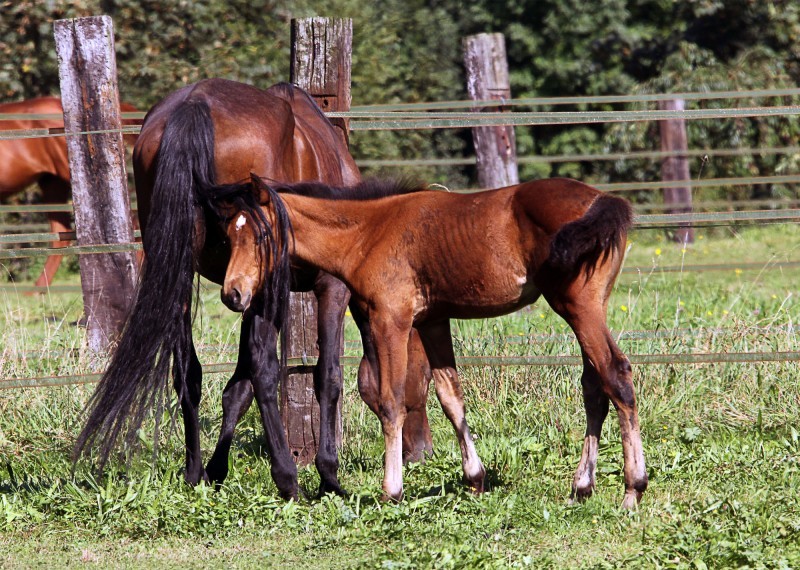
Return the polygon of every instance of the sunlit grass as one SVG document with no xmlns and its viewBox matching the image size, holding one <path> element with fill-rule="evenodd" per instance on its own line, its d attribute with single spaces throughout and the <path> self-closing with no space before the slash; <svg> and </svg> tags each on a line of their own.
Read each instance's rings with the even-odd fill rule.
<svg viewBox="0 0 800 570">
<path fill-rule="evenodd" d="M 379 502 L 383 445 L 378 421 L 357 396 L 354 368 L 346 369 L 341 480 L 354 495 L 344 499 L 329 497 L 286 504 L 279 499 L 261 451 L 262 430 L 256 410 L 249 411 L 237 432 L 229 479 L 219 492 L 183 484 L 181 428 L 165 431 L 154 464 L 150 438 L 143 434 L 140 452 L 129 467 L 116 461 L 106 479 L 95 479 L 84 464 L 72 475 L 69 452 L 91 386 L 0 391 L 0 560 L 4 567 L 81 565 L 91 561 L 106 566 L 273 566 L 414 568 L 545 567 L 795 567 L 800 565 L 800 427 L 800 384 L 797 363 L 724 363 L 635 366 L 634 373 L 651 484 L 637 514 L 619 510 L 622 494 L 621 447 L 616 415 L 611 411 L 601 441 L 596 495 L 583 504 L 568 505 L 571 477 L 579 457 L 584 425 L 578 366 L 470 367 L 462 369 L 469 419 L 491 482 L 491 492 L 474 498 L 461 483 L 459 451 L 450 426 L 433 398 L 429 407 L 436 455 L 428 462 L 405 469 L 406 498 L 398 505 Z M 645 268 L 638 274 L 623 273 L 609 303 L 609 325 L 628 355 L 797 351 L 799 268 L 660 273 L 651 269 L 678 265 L 757 263 L 800 259 L 800 228 L 788 225 L 749 228 L 738 234 L 699 234 L 695 244 L 685 249 L 646 232 L 633 232 L 625 266 Z M 79 295 L 20 296 L 5 294 L 0 298 L 1 378 L 91 373 L 91 361 L 84 348 Z M 559 317 L 543 303 L 502 319 L 454 322 L 453 331 L 458 355 L 577 355 L 577 343 Z M 234 360 L 239 317 L 221 308 L 218 288 L 206 286 L 195 334 L 203 363 Z M 206 375 L 202 408 L 203 452 L 211 452 L 219 427 L 223 375 Z M 312 467 L 300 471 L 300 483 L 312 493 L 319 481 Z M 347 322 L 347 354 L 361 354 L 355 327 Z"/>
</svg>

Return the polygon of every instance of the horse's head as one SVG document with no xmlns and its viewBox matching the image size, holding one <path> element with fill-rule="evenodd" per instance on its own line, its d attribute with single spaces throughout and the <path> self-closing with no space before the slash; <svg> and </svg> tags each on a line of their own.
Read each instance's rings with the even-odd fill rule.
<svg viewBox="0 0 800 570">
<path fill-rule="evenodd" d="M 232 215 L 226 225 L 225 230 L 231 252 L 221 293 L 221 297 L 224 304 L 233 311 L 242 312 L 248 309 L 256 293 L 262 289 L 266 275 L 270 268 L 268 267 L 269 259 L 264 250 L 262 238 L 256 222 L 250 214 L 239 210 Z"/>
<path fill-rule="evenodd" d="M 243 312 L 257 305 L 267 318 L 277 318 L 282 321 L 288 297 L 291 276 L 289 266 L 288 243 L 291 238 L 291 227 L 281 198 L 259 178 L 252 175 L 250 183 L 222 187 L 221 196 L 217 198 L 224 229 L 230 249 L 230 256 L 221 293 L 222 300 L 232 311 Z"/>
</svg>

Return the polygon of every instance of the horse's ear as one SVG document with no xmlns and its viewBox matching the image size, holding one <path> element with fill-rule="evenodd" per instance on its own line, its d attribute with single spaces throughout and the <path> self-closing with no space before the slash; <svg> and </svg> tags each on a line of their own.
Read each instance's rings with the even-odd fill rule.
<svg viewBox="0 0 800 570">
<path fill-rule="evenodd" d="M 252 172 L 250 174 L 253 193 L 260 205 L 268 205 L 271 199 L 270 190 L 266 183 L 261 179 L 263 178 Z"/>
</svg>

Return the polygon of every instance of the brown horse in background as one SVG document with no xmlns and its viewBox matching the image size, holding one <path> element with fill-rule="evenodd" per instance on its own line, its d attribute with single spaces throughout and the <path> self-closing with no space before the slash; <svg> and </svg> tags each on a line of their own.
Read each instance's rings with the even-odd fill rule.
<svg viewBox="0 0 800 570">
<path fill-rule="evenodd" d="M 365 355 L 378 386 L 378 413 L 385 440 L 384 494 L 399 501 L 403 490 L 400 435 L 406 418 L 405 406 L 408 334 L 414 327 L 419 333 L 433 372 L 437 396 L 459 439 L 464 476 L 477 493 L 484 489 L 485 469 L 476 452 L 466 420 L 463 394 L 457 370 L 450 329 L 450 318 L 485 318 L 509 313 L 536 301 L 541 295 L 572 328 L 580 345 L 584 367 L 581 379 L 587 423 L 582 455 L 571 486 L 574 500 L 590 496 L 594 488 L 599 435 L 611 401 L 618 412 L 624 457 L 625 508 L 634 508 L 648 485 L 630 363 L 617 346 L 606 325 L 607 301 L 621 265 L 632 214 L 630 203 L 569 179 L 540 180 L 497 190 L 468 195 L 432 191 L 408 192 L 410 188 L 394 185 L 398 195 L 360 202 L 311 198 L 304 194 L 333 194 L 329 189 L 309 191 L 309 185 L 269 186 L 255 176 L 251 184 L 228 188 L 230 259 L 222 293 L 230 305 L 246 312 L 250 308 L 237 302 L 262 290 L 264 264 L 279 268 L 283 261 L 265 251 L 264 218 L 276 238 L 289 240 L 292 261 L 331 273 L 346 283 L 352 292 L 351 308 L 364 336 Z M 253 218 L 251 202 L 263 204 L 261 213 Z M 278 228 L 289 215 L 293 232 Z"/>
<path fill-rule="evenodd" d="M 289 450 L 277 405 L 277 385 L 281 366 L 277 354 L 278 332 L 284 320 L 289 280 L 293 291 L 313 291 L 318 301 L 319 358 L 313 372 L 315 393 L 320 405 L 320 444 L 315 462 L 321 477 L 320 492 L 343 492 L 338 481 L 338 458 L 335 443 L 336 410 L 343 384 L 339 356 L 349 292 L 343 283 L 315 268 L 303 267 L 263 280 L 267 291 L 251 291 L 252 309 L 243 316 L 237 366 L 223 393 L 223 422 L 216 450 L 204 470 L 202 462 L 198 410 L 201 393 L 202 371 L 191 336 L 192 286 L 195 271 L 220 285 L 226 273 L 230 249 L 216 205 L 216 185 L 246 179 L 252 171 L 276 181 L 315 180 L 338 186 L 352 186 L 361 178 L 343 138 L 305 91 L 284 83 L 265 90 L 226 80 L 211 79 L 180 89 L 164 99 L 147 113 L 134 153 L 134 169 L 145 260 L 137 300 L 109 366 L 90 401 L 88 418 L 76 445 L 76 457 L 99 443 L 100 465 L 104 464 L 122 430 L 130 444 L 136 440 L 136 430 L 149 410 L 163 404 L 170 364 L 183 415 L 186 449 L 186 480 L 192 485 L 204 480 L 220 485 L 228 474 L 228 457 L 236 424 L 255 398 L 262 417 L 273 479 L 283 497 L 297 497 L 297 470 Z M 408 367 L 419 375 L 408 382 L 407 412 L 413 418 L 406 433 L 408 457 L 418 458 L 432 447 L 425 408 L 429 376 L 424 378 L 427 365 L 417 337 L 406 337 L 413 360 Z M 368 390 L 361 393 L 374 411 L 379 403 Z"/>
<path fill-rule="evenodd" d="M 66 204 L 71 197 L 70 174 L 66 138 L 62 136 L 0 140 L 0 198 L 5 198 L 37 183 L 41 190 L 42 204 Z M 56 97 L 42 97 L 31 100 L 0 104 L 0 114 L 53 114 L 64 115 L 60 99 Z M 55 119 L 24 119 L 0 120 L 0 130 L 64 129 L 63 118 Z M 47 259 L 41 274 L 35 282 L 35 286 L 49 286 L 62 260 L 61 255 L 50 255 Z M 51 233 L 70 231 L 71 214 L 67 212 L 49 212 L 47 215 Z M 121 112 L 137 112 L 132 105 L 124 103 L 120 105 Z M 136 140 L 136 135 L 125 135 L 124 139 L 132 146 Z M 52 246 L 56 248 L 69 245 L 69 241 L 55 241 Z M 137 120 L 125 119 L 123 125 L 139 124 Z"/>
</svg>

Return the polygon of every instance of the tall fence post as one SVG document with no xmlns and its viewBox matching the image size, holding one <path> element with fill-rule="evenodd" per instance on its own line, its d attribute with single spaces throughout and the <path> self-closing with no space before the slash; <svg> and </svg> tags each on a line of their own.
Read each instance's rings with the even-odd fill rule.
<svg viewBox="0 0 800 570">
<path fill-rule="evenodd" d="M 681 181 L 685 182 L 690 180 L 690 172 L 687 154 L 688 144 L 685 120 L 681 118 L 659 120 L 661 150 L 671 153 L 663 158 L 661 170 L 663 181 Z M 669 187 L 664 189 L 664 204 L 675 206 L 668 209 L 666 213 L 687 213 L 692 211 L 692 200 L 691 187 L 686 184 Z M 674 241 L 685 244 L 694 242 L 694 230 L 688 223 L 676 229 L 673 237 Z M 658 106 L 660 110 L 685 110 L 685 103 L 683 99 L 675 99 L 666 101 L 659 101 Z"/>
<path fill-rule="evenodd" d="M 467 90 L 470 98 L 475 101 L 486 100 L 497 100 L 501 102 L 511 98 L 510 85 L 504 37 L 502 33 L 470 35 L 463 40 L 464 61 L 467 78 Z M 474 127 L 472 131 L 477 160 L 478 183 L 483 189 L 495 188 L 517 184 L 519 179 L 516 155 L 515 136 L 513 126 L 496 126 L 492 127 Z M 503 111 L 502 105 L 498 107 L 483 107 L 482 110 Z"/>
<path fill-rule="evenodd" d="M 133 235 L 121 124 L 112 20 L 107 16 L 54 21 L 54 26 L 66 139 L 69 156 L 76 232 L 79 245 L 133 243 Z M 136 286 L 137 266 L 133 252 L 81 255 L 79 261 L 85 313 L 87 320 L 89 349 L 96 353 L 104 351 L 121 330 Z"/>
<path fill-rule="evenodd" d="M 309 18 L 292 20 L 292 47 L 291 82 L 310 93 L 323 111 L 348 111 L 350 106 L 352 19 Z M 287 377 L 280 391 L 282 416 L 290 449 L 298 463 L 306 464 L 312 461 L 317 451 L 319 435 L 319 408 L 314 396 L 313 375 L 303 373 L 296 373 Z M 284 326 L 283 349 L 289 357 L 318 356 L 317 302 L 313 293 L 291 293 L 288 323 Z M 337 415 L 336 444 L 342 445 L 341 398 Z M 340 128 L 343 139 L 348 141 L 348 122 L 342 119 L 334 119 L 333 123 Z"/>
</svg>

